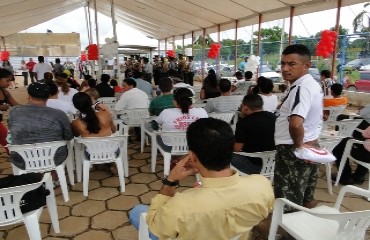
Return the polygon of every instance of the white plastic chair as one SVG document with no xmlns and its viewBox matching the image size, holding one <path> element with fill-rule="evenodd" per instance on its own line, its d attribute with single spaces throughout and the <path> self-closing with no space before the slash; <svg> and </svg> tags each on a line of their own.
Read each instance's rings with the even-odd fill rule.
<svg viewBox="0 0 370 240">
<path fill-rule="evenodd" d="M 81 151 L 81 155 L 83 168 L 83 195 L 88 196 L 89 173 L 91 164 L 101 164 L 114 162 L 116 163 L 121 187 L 121 192 L 125 192 L 124 167 L 128 165 L 127 157 L 127 150 L 123 149 L 124 143 L 128 138 L 125 136 L 111 136 L 105 137 L 76 138 L 75 142 L 83 144 L 86 148 L 86 152 L 90 155 L 88 159 L 84 151 Z"/>
<path fill-rule="evenodd" d="M 370 163 L 366 163 L 356 159 L 351 155 L 351 151 L 353 146 L 353 144 L 362 144 L 362 145 L 366 142 L 353 139 L 349 139 L 346 144 L 345 149 L 342 156 L 338 170 L 335 186 L 338 186 L 340 178 L 342 174 L 347 159 L 354 161 L 356 163 L 361 165 L 369 170 L 370 173 Z M 370 190 L 370 179 L 369 181 L 368 186 L 369 192 Z M 369 196 L 368 201 L 370 201 L 370 197 Z"/>
<path fill-rule="evenodd" d="M 212 117 L 213 118 L 222 120 L 230 124 L 232 120 L 235 116 L 235 112 L 213 112 L 208 114 L 208 117 Z"/>
<path fill-rule="evenodd" d="M 129 127 L 140 127 L 142 119 L 149 118 L 149 112 L 147 108 L 137 108 L 139 109 L 134 109 L 118 111 L 116 112 L 117 116 L 118 119 L 122 119 L 125 124 Z"/>
<path fill-rule="evenodd" d="M 336 125 L 333 123 L 337 122 L 337 117 L 345 110 L 346 106 L 347 105 L 338 105 L 340 106 L 330 107 L 326 107 L 325 106 L 324 111 L 327 110 L 329 111 L 329 115 L 327 120 L 323 122 L 324 126 L 323 129 L 326 129 L 328 125 Z"/>
<path fill-rule="evenodd" d="M 155 119 L 157 117 L 153 117 L 149 118 L 146 118 L 141 120 L 141 128 L 140 126 L 141 132 L 141 152 L 145 151 L 144 150 L 145 140 L 148 144 L 148 141 L 146 137 L 146 135 L 150 137 L 150 138 L 152 142 L 154 137 L 155 139 L 156 133 L 154 131 L 150 131 L 146 126 L 149 122 Z M 153 145 L 152 143 L 152 147 L 153 149 Z"/>
<path fill-rule="evenodd" d="M 276 151 L 265 151 L 263 152 L 248 153 L 246 152 L 234 152 L 234 154 L 243 155 L 241 156 L 260 158 L 262 159 L 262 166 L 260 174 L 270 179 L 271 182 L 273 182 L 274 177 L 275 159 Z M 231 168 L 237 171 L 239 175 L 249 175 L 240 171 L 232 165 Z"/>
<path fill-rule="evenodd" d="M 353 132 L 362 121 L 361 119 L 353 119 L 355 120 L 347 119 L 343 119 L 345 120 L 332 122 L 329 124 L 332 125 L 338 126 L 338 131 L 323 131 L 323 132 L 320 136 L 320 137 L 329 138 L 333 136 L 347 137 L 351 137 Z"/>
<path fill-rule="evenodd" d="M 107 105 L 110 109 L 112 111 L 116 110 L 115 109 L 115 107 L 117 100 L 117 98 L 115 97 L 101 97 L 96 100 L 103 104 Z"/>
<path fill-rule="evenodd" d="M 172 144 L 172 147 L 171 152 L 166 152 L 158 143 L 157 145 L 156 136 L 152 138 L 152 145 L 154 145 L 152 148 L 152 152 L 151 167 L 151 172 L 155 172 L 156 163 L 157 157 L 157 149 L 160 151 L 163 156 L 164 166 L 164 174 L 165 176 L 169 175 L 170 169 L 171 156 L 176 155 L 186 155 L 188 152 L 188 148 L 186 136 L 186 132 L 184 131 L 165 131 L 161 132 L 157 132 L 162 138 L 164 137 L 168 139 Z"/>
<path fill-rule="evenodd" d="M 334 207 L 320 206 L 310 209 L 300 206 L 286 199 L 282 198 L 276 199 L 269 233 L 269 240 L 276 240 L 276 233 L 279 225 L 296 239 L 305 240 L 356 240 L 365 239 L 365 233 L 370 224 L 370 210 L 351 212 L 340 212 L 339 209 L 344 196 L 348 192 L 367 197 L 370 197 L 370 191 L 365 190 L 357 187 L 348 185 L 343 187 L 340 191 L 335 204 Z M 300 211 L 297 212 L 283 214 L 285 204 L 291 206 Z"/>
<path fill-rule="evenodd" d="M 24 185 L 0 189 L 0 226 L 6 226 L 19 223 L 24 222 L 26 228 L 29 236 L 30 240 L 41 240 L 40 226 L 38 221 L 43 208 L 42 206 L 38 209 L 24 214 L 23 215 L 20 208 L 21 200 L 24 194 L 39 187 L 44 183 L 46 184 L 46 187 L 50 192 L 49 196 L 46 197 L 47 205 L 53 227 L 55 233 L 60 233 L 58 215 L 56 203 L 54 193 L 53 186 L 51 178 L 50 173 L 46 173 L 43 178 L 40 182 Z"/>
<path fill-rule="evenodd" d="M 74 185 L 73 163 L 71 158 L 72 154 L 68 153 L 67 159 L 61 164 L 57 166 L 54 161 L 55 154 L 59 147 L 66 146 L 70 152 L 70 146 L 68 141 L 55 141 L 53 142 L 48 142 L 31 144 L 15 145 L 8 145 L 9 151 L 12 152 L 16 152 L 21 155 L 25 163 L 25 168 L 24 170 L 17 168 L 13 163 L 12 165 L 14 174 L 19 175 L 25 173 L 33 172 L 40 173 L 49 172 L 55 170 L 57 173 L 61 188 L 63 196 L 65 202 L 69 201 L 69 196 L 66 178 L 65 173 L 65 166 L 67 169 L 70 184 Z"/>
</svg>

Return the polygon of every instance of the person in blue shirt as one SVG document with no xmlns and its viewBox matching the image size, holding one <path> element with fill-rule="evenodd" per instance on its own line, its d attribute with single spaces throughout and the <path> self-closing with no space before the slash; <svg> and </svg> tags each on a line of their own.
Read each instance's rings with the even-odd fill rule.
<svg viewBox="0 0 370 240">
<path fill-rule="evenodd" d="M 238 66 L 238 70 L 244 72 L 246 71 L 246 67 L 248 63 L 247 62 L 249 58 L 249 56 L 246 56 L 243 62 L 241 62 Z"/>
</svg>

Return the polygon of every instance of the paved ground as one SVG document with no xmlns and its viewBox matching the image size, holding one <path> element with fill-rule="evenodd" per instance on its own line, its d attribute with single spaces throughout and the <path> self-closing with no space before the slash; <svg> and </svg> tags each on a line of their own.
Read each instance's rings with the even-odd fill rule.
<svg viewBox="0 0 370 240">
<path fill-rule="evenodd" d="M 137 231 L 133 228 L 128 220 L 128 211 L 134 206 L 139 203 L 149 204 L 151 198 L 157 194 L 161 185 L 160 180 L 163 175 L 163 162 L 158 160 L 157 173 L 150 173 L 150 148 L 146 148 L 144 153 L 140 153 L 140 147 L 138 142 L 133 142 L 129 147 L 129 177 L 126 178 L 126 190 L 123 194 L 119 192 L 119 184 L 118 177 L 113 175 L 108 171 L 91 171 L 89 187 L 90 189 L 88 198 L 83 197 L 81 182 L 70 187 L 70 201 L 65 203 L 61 194 L 60 187 L 56 189 L 58 209 L 61 232 L 60 234 L 55 234 L 52 229 L 48 215 L 46 210 L 43 211 L 40 221 L 42 235 L 44 239 L 49 239 L 60 240 L 64 239 L 87 240 L 95 239 L 100 240 L 133 240 L 137 239 Z M 333 187 L 334 195 L 328 195 L 325 174 L 325 168 L 321 166 L 320 173 L 320 178 L 317 185 L 317 190 L 315 196 L 321 203 L 330 205 L 334 202 L 340 187 Z M 3 228 L 0 228 L 0 239 L 13 240 L 19 240 L 28 239 L 25 227 L 21 224 Z M 370 209 L 370 203 L 362 198 L 352 196 L 345 199 L 342 209 L 351 211 L 358 210 Z M 0 155 L 0 177 L 6 176 L 12 172 L 7 156 L 3 151 Z M 14 98 L 21 103 L 25 103 L 27 98 L 25 88 L 21 87 L 19 88 L 10 90 Z M 178 190 L 182 191 L 194 185 L 194 177 L 189 177 L 181 182 Z M 362 187 L 366 188 L 367 180 Z M 370 234 L 368 234 L 366 239 L 370 239 Z"/>
</svg>

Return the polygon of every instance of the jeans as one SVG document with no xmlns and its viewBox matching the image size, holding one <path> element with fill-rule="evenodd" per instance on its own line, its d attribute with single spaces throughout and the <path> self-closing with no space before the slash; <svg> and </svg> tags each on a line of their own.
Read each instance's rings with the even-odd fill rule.
<svg viewBox="0 0 370 240">
<path fill-rule="evenodd" d="M 262 160 L 258 158 L 253 158 L 236 154 L 233 154 L 231 162 L 232 165 L 240 171 L 246 174 L 258 174 L 261 172 L 262 164 Z"/>
<path fill-rule="evenodd" d="M 140 218 L 140 216 L 142 213 L 146 213 L 148 211 L 149 207 L 148 205 L 138 204 L 129 212 L 129 218 L 133 226 L 138 230 L 139 228 Z M 159 238 L 154 235 L 149 231 L 149 235 L 150 239 L 154 240 L 158 240 Z"/>
</svg>

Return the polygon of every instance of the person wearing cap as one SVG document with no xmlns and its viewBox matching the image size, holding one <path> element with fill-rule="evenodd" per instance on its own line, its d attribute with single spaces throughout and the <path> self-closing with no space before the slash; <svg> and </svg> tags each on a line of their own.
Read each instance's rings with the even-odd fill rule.
<svg viewBox="0 0 370 240">
<path fill-rule="evenodd" d="M 52 64 L 46 63 L 44 61 L 44 56 L 38 56 L 38 63 L 34 66 L 33 71 L 36 75 L 36 80 L 39 81 L 43 80 L 44 74 L 46 72 L 53 72 L 54 69 L 53 68 L 51 65 Z"/>
<path fill-rule="evenodd" d="M 184 78 L 184 82 L 193 86 L 194 70 L 193 56 L 187 56 L 187 60 L 188 60 L 186 64 Z"/>
<path fill-rule="evenodd" d="M 192 86 L 186 83 L 183 82 L 185 81 L 178 77 L 178 75 L 175 71 L 171 70 L 169 70 L 168 73 L 169 77 L 172 79 L 173 83 L 173 88 L 174 90 L 178 88 L 188 88 L 193 94 L 195 97 L 195 92 Z"/>
<path fill-rule="evenodd" d="M 61 110 L 51 108 L 46 106 L 46 102 L 50 95 L 50 87 L 46 84 L 36 82 L 29 85 L 28 90 L 28 104 L 24 105 L 18 105 L 12 108 L 9 114 L 8 126 L 11 136 L 11 144 L 15 145 L 39 143 L 66 140 L 71 140 L 73 137 L 71 126 L 67 115 Z M 54 160 L 57 166 L 65 161 L 68 154 L 68 150 L 66 146 L 58 148 Z M 25 163 L 20 155 L 14 152 L 10 152 L 10 159 L 15 166 L 21 169 L 25 169 Z"/>
<path fill-rule="evenodd" d="M 242 72 L 245 72 L 246 70 L 247 65 L 248 63 L 247 64 L 249 57 L 250 56 L 247 56 L 243 59 L 245 60 L 238 65 L 238 70 Z"/>
</svg>

